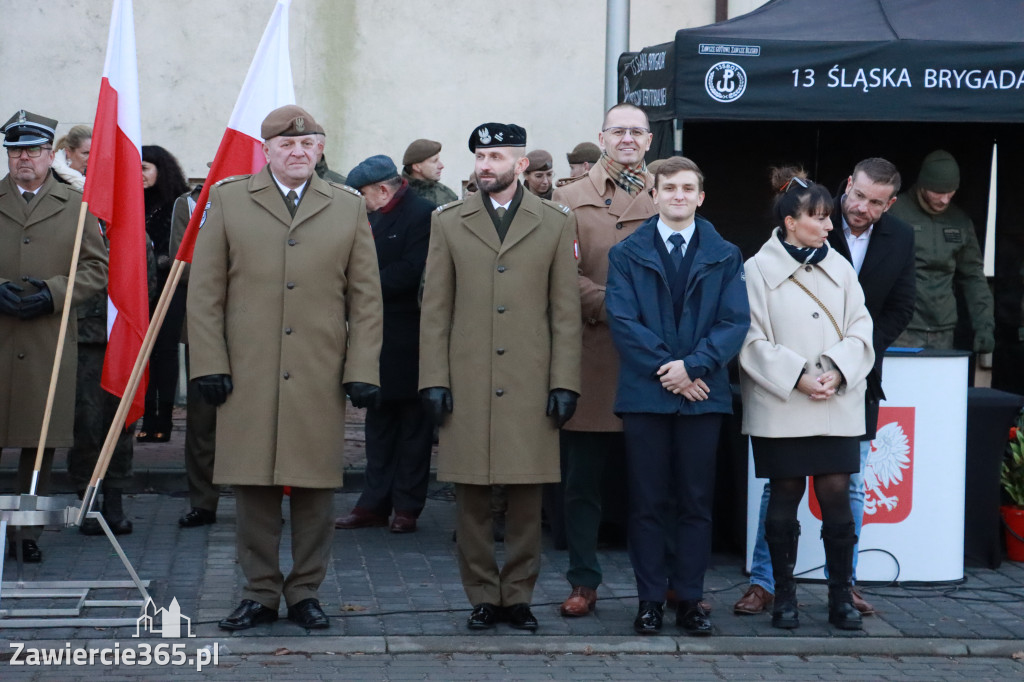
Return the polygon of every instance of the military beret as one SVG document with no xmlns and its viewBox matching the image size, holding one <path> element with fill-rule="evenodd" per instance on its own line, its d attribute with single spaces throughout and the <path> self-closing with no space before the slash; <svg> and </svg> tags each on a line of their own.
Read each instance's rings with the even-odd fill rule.
<svg viewBox="0 0 1024 682">
<path fill-rule="evenodd" d="M 265 141 L 278 136 L 300 136 L 318 133 L 322 134 L 323 130 L 308 112 L 296 105 L 285 105 L 270 112 L 263 121 L 261 125 L 261 135 Z"/>
<path fill-rule="evenodd" d="M 506 147 L 526 147 L 526 132 L 524 128 L 514 124 L 504 124 L 491 122 L 482 124 L 475 129 L 470 136 L 468 145 L 471 152 L 475 152 L 477 148 Z"/>
<path fill-rule="evenodd" d="M 422 162 L 440 152 L 442 147 L 441 143 L 431 140 L 421 138 L 414 141 L 409 145 L 405 151 L 402 162 L 403 166 L 410 166 L 414 164 Z"/>
<path fill-rule="evenodd" d="M 375 155 L 366 159 L 353 168 L 347 175 L 347 185 L 358 189 L 398 176 L 398 171 L 392 159 L 384 155 Z"/>
<path fill-rule="evenodd" d="M 550 170 L 553 164 L 553 160 L 551 154 L 544 150 L 533 150 L 526 155 L 529 160 L 529 165 L 524 172 L 528 173 L 538 171 L 543 171 Z"/>
<path fill-rule="evenodd" d="M 55 129 L 59 122 L 55 120 L 23 110 L 19 110 L 3 126 L 2 131 L 5 137 L 4 142 L 4 147 L 31 147 L 52 144 L 55 134 Z"/>
<path fill-rule="evenodd" d="M 580 142 L 572 151 L 567 154 L 567 159 L 570 164 L 576 164 L 586 162 L 593 164 L 599 160 L 602 154 L 601 150 L 596 144 L 589 142 Z"/>
<path fill-rule="evenodd" d="M 960 173 L 958 165 L 955 159 L 949 152 L 942 150 L 936 150 L 927 155 L 922 163 L 917 182 L 918 186 L 926 190 L 939 193 L 945 193 L 957 191 L 960 183 Z"/>
</svg>

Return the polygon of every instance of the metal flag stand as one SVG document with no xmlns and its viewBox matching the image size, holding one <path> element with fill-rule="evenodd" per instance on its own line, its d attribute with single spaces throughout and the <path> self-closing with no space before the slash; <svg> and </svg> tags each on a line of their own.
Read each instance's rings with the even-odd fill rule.
<svg viewBox="0 0 1024 682">
<path fill-rule="evenodd" d="M 80 507 L 65 504 L 53 498 L 36 495 L 70 312 L 84 225 L 88 204 L 83 201 L 81 206 L 56 351 L 30 489 L 27 494 L 0 497 L 0 543 L 6 555 L 7 525 L 16 526 L 17 581 L 3 582 L 3 566 L 0 562 L 0 628 L 82 627 L 134 625 L 145 613 L 145 608 L 150 599 L 147 589 L 150 582 L 141 580 L 101 514 L 91 510 L 98 487 L 107 468 L 160 327 L 170 304 L 171 296 L 180 279 L 184 263 L 176 260 L 160 298 L 115 416 L 111 424 Z M 130 576 L 131 581 L 24 581 L 22 535 L 24 527 L 78 527 L 87 517 L 97 520 Z M 57 599 L 78 599 L 74 608 L 47 607 L 18 609 L 4 609 L 3 599 L 46 599 L 48 604 Z M 140 599 L 116 600 L 89 599 L 91 590 L 127 588 L 139 590 Z M 136 607 L 140 608 L 138 616 L 95 617 L 83 615 L 83 609 L 90 607 Z"/>
</svg>

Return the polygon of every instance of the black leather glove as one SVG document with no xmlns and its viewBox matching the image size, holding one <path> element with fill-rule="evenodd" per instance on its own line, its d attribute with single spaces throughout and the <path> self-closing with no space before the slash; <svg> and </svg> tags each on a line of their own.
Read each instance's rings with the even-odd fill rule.
<svg viewBox="0 0 1024 682">
<path fill-rule="evenodd" d="M 9 281 L 0 285 L 0 313 L 16 317 L 20 316 L 21 303 L 21 299 L 18 293 L 22 292 L 23 288 Z"/>
<path fill-rule="evenodd" d="M 381 398 L 380 387 L 378 386 L 361 382 L 348 382 L 350 383 L 342 384 L 354 407 L 361 408 L 376 408 L 380 406 Z"/>
<path fill-rule="evenodd" d="M 420 390 L 420 395 L 428 410 L 435 421 L 438 425 L 442 424 L 446 413 L 451 413 L 453 409 L 453 399 L 450 389 L 446 387 L 431 387 Z"/>
<path fill-rule="evenodd" d="M 550 391 L 547 404 L 546 415 L 554 417 L 557 427 L 562 428 L 572 417 L 575 412 L 579 395 L 571 390 L 565 389 L 554 389 Z"/>
<path fill-rule="evenodd" d="M 38 317 L 51 314 L 54 310 L 53 297 L 45 282 L 31 277 L 23 277 L 24 280 L 38 289 L 36 293 L 27 296 L 21 299 L 20 316 L 21 320 L 29 320 Z"/>
<path fill-rule="evenodd" d="M 218 406 L 224 403 L 233 390 L 233 384 L 230 375 L 224 374 L 214 374 L 198 377 L 193 380 L 196 386 L 204 400 L 211 405 Z"/>
</svg>

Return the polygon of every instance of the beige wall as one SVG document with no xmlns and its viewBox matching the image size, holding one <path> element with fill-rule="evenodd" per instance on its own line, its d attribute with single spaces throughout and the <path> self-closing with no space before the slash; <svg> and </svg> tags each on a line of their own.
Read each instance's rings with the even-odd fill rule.
<svg viewBox="0 0 1024 682">
<path fill-rule="evenodd" d="M 528 129 L 528 148 L 547 148 L 556 159 L 556 177 L 569 172 L 564 154 L 581 140 L 596 140 L 602 111 L 606 3 L 599 0 L 521 0 L 512 6 L 471 0 L 292 0 L 290 44 L 297 101 L 312 112 L 328 132 L 329 165 L 343 173 L 369 154 L 386 153 L 400 163 L 405 146 L 416 137 L 429 137 L 443 142 L 444 182 L 455 189 L 473 168 L 466 141 L 474 125 L 489 120 L 519 123 Z M 187 176 L 202 176 L 218 144 L 251 59 L 274 4 L 273 0 L 134 0 L 144 144 L 161 144 L 179 157 Z M 59 119 L 62 131 L 77 123 L 92 124 L 106 44 L 111 4 L 109 0 L 0 0 L 0 64 L 0 122 L 21 107 Z M 714 0 L 631 0 L 630 49 L 672 40 L 676 29 L 713 22 Z M 762 0 L 730 0 L 730 13 L 749 10 Z M 27 49 L 24 33 L 49 36 Z"/>
</svg>

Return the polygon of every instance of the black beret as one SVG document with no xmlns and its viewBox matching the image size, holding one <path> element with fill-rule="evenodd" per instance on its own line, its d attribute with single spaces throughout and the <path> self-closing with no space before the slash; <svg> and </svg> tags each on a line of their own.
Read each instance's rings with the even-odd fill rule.
<svg viewBox="0 0 1024 682">
<path fill-rule="evenodd" d="M 398 171 L 392 159 L 384 155 L 374 155 L 361 162 L 348 173 L 346 183 L 350 186 L 358 189 L 398 176 Z"/>
<path fill-rule="evenodd" d="M 265 141 L 278 136 L 301 136 L 313 134 L 324 134 L 322 129 L 308 112 L 296 105 L 285 105 L 270 112 L 263 121 L 261 125 L 261 135 Z"/>
<path fill-rule="evenodd" d="M 504 147 L 526 147 L 526 132 L 523 127 L 513 124 L 504 124 L 491 122 L 482 124 L 475 129 L 470 136 L 468 145 L 471 152 L 475 152 L 477 148 Z"/>
<path fill-rule="evenodd" d="M 2 131 L 5 137 L 4 147 L 30 147 L 51 144 L 54 138 L 57 121 L 21 109 L 9 119 L 3 126 Z"/>
</svg>

